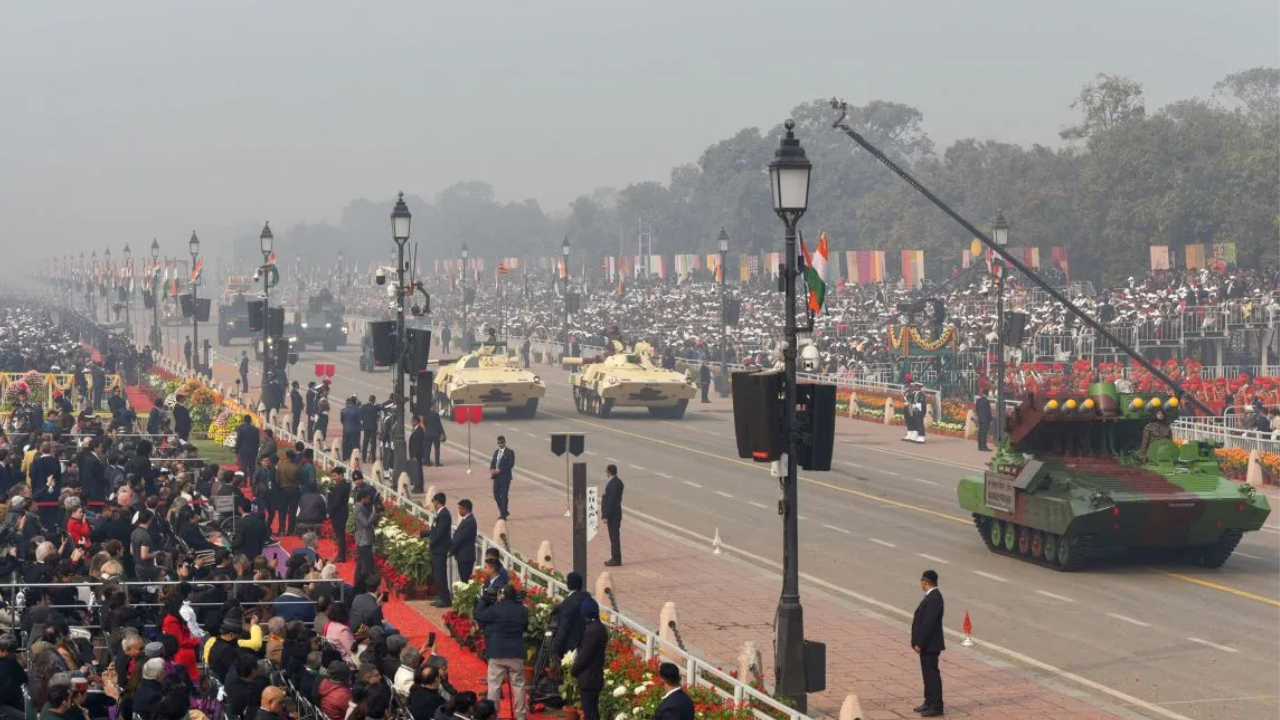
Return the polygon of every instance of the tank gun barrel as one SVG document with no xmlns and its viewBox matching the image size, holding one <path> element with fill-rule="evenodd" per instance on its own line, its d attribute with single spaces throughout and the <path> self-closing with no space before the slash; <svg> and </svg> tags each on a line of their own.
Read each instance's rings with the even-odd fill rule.
<svg viewBox="0 0 1280 720">
<path fill-rule="evenodd" d="M 832 124 L 832 128 L 840 130 L 966 230 L 1011 266 L 1030 279 L 1086 325 L 1124 352 L 1173 391 L 1178 396 L 1192 403 L 1204 413 L 1212 415 L 1212 411 L 1195 397 L 1187 393 L 1177 382 L 1114 335 L 1087 313 L 1080 309 L 1065 296 L 1042 279 L 1033 271 L 954 210 L 845 122 L 848 107 L 847 103 L 833 98 L 831 102 L 832 108 L 842 113 Z"/>
</svg>

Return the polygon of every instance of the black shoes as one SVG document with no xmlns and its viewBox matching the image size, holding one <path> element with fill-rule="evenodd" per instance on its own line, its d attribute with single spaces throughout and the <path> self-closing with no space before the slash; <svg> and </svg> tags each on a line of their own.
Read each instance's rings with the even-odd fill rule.
<svg viewBox="0 0 1280 720">
<path fill-rule="evenodd" d="M 610 567 L 617 567 L 622 565 L 621 559 L 609 559 L 604 562 L 604 565 Z"/>
<path fill-rule="evenodd" d="M 923 704 L 914 708 L 914 711 L 921 715 L 921 717 L 940 717 L 944 715 L 944 710 L 940 707 L 933 707 Z"/>
</svg>

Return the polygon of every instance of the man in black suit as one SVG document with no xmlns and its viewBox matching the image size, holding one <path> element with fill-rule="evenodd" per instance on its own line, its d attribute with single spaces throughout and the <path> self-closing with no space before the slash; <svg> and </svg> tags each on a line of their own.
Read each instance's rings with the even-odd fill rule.
<svg viewBox="0 0 1280 720">
<path fill-rule="evenodd" d="M 304 408 L 304 398 L 300 391 L 299 384 L 297 380 L 291 382 L 290 400 L 291 422 L 289 429 L 295 434 L 299 434 L 301 419 Z M 311 438 L 309 437 L 305 439 L 310 442 Z"/>
<path fill-rule="evenodd" d="M 192 425 L 192 421 L 189 409 L 183 404 L 185 400 L 184 396 L 179 394 L 175 396 L 175 403 L 172 412 L 174 427 L 174 431 L 178 438 L 184 442 L 189 442 Z"/>
<path fill-rule="evenodd" d="M 351 483 L 346 477 L 345 467 L 335 466 L 330 472 L 332 483 L 327 499 L 327 511 L 334 533 L 337 546 L 337 556 L 334 561 L 340 563 L 346 561 L 347 544 L 346 539 L 347 534 L 346 529 L 350 508 Z"/>
<path fill-rule="evenodd" d="M 581 645 L 585 626 L 582 609 L 585 601 L 591 596 L 583 590 L 584 580 L 581 574 L 571 571 L 566 578 L 566 584 L 570 592 L 564 599 L 551 610 L 551 616 L 557 618 L 556 630 L 552 641 L 551 654 L 557 665 L 569 650 L 576 649 Z"/>
<path fill-rule="evenodd" d="M 436 587 L 436 599 L 433 606 L 440 608 L 451 606 L 451 595 L 448 577 L 448 555 L 451 549 L 452 523 L 451 515 L 446 506 L 447 499 L 444 493 L 438 492 L 430 499 L 431 508 L 436 514 L 430 529 L 421 532 L 421 537 L 429 539 L 429 548 L 432 558 L 432 566 L 433 580 Z"/>
<path fill-rule="evenodd" d="M 425 483 L 423 468 L 427 451 L 426 431 L 421 417 L 416 413 L 411 416 L 411 421 L 413 428 L 410 435 L 408 445 L 408 472 L 413 492 L 423 492 Z"/>
<path fill-rule="evenodd" d="M 683 691 L 682 687 L 679 667 L 672 663 L 664 662 L 659 667 L 658 673 L 665 689 L 665 694 L 654 714 L 653 720 L 694 720 L 694 704 L 687 694 Z"/>
<path fill-rule="evenodd" d="M 577 651 L 571 672 L 578 681 L 584 720 L 599 720 L 599 697 L 604 684 L 604 673 L 609 635 L 608 630 L 600 620 L 598 603 L 589 596 L 584 596 L 578 613 L 583 624 L 580 644 L 576 645 Z"/>
<path fill-rule="evenodd" d="M 611 551 L 610 557 L 604 564 L 611 567 L 622 565 L 620 542 L 620 524 L 622 520 L 622 499 L 624 487 L 623 482 L 618 478 L 616 465 L 610 463 L 606 468 L 606 474 L 607 480 L 601 504 L 601 517 L 605 520 L 610 541 Z"/>
<path fill-rule="evenodd" d="M 508 519 L 508 499 L 513 470 L 515 465 L 515 452 L 507 448 L 505 437 L 500 435 L 497 439 L 497 447 L 490 462 L 490 471 L 493 482 L 493 494 L 499 513 L 499 519 L 504 520 Z"/>
<path fill-rule="evenodd" d="M 233 536 L 232 550 L 237 554 L 242 554 L 249 558 L 255 558 L 263 554 L 263 549 L 271 542 L 270 532 L 261 515 L 252 511 L 248 500 L 239 497 L 236 502 L 237 519 L 233 527 Z"/>
<path fill-rule="evenodd" d="M 249 362 L 246 350 L 242 352 L 238 367 L 238 372 L 240 379 L 243 393 L 249 391 Z"/>
<path fill-rule="evenodd" d="M 477 522 L 472 512 L 472 502 L 465 498 L 459 501 L 457 506 L 460 517 L 459 523 L 456 530 L 453 534 L 450 545 L 450 553 L 456 560 L 459 581 L 468 582 L 475 571 L 476 551 Z"/>
<path fill-rule="evenodd" d="M 938 588 L 938 574 L 933 570 L 925 570 L 921 577 L 920 584 L 925 594 L 914 614 L 911 630 L 911 645 L 920 658 L 924 688 L 924 702 L 914 709 L 924 717 L 937 717 L 943 715 L 943 689 L 939 666 L 939 657 L 945 646 L 943 626 L 944 612 L 944 600 Z"/>
<path fill-rule="evenodd" d="M 371 464 L 376 459 L 379 412 L 379 407 L 376 403 L 375 395 L 370 395 L 367 402 L 360 406 L 359 415 L 362 427 L 362 437 L 361 446 L 363 462 Z"/>
<path fill-rule="evenodd" d="M 993 415 L 991 402 L 988 396 L 988 389 L 983 382 L 979 387 L 978 395 L 975 400 L 975 414 L 978 425 L 977 434 L 978 450 L 985 452 L 989 451 L 987 440 L 991 425 Z"/>
<path fill-rule="evenodd" d="M 253 424 L 251 415 L 245 414 L 236 431 L 235 450 L 238 460 L 240 470 L 248 476 L 253 473 L 257 465 L 257 459 L 260 448 L 261 438 L 259 431 Z"/>
</svg>

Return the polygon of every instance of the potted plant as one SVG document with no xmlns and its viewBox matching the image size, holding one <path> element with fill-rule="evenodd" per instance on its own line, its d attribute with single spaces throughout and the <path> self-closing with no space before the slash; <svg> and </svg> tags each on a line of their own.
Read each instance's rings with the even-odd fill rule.
<svg viewBox="0 0 1280 720">
<path fill-rule="evenodd" d="M 559 690 L 560 696 L 564 703 L 563 710 L 567 720 L 578 720 L 581 716 L 581 694 L 578 682 L 571 672 L 576 658 L 576 650 L 571 650 L 564 655 L 561 661 L 563 680 Z"/>
</svg>

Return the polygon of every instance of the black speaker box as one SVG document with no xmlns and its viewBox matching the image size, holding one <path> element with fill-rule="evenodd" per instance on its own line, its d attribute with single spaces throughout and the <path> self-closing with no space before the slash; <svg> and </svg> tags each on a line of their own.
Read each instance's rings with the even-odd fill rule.
<svg viewBox="0 0 1280 720">
<path fill-rule="evenodd" d="M 209 322 L 211 311 L 211 300 L 206 298 L 196 298 L 196 319 L 200 322 Z"/>
<path fill-rule="evenodd" d="M 797 462 L 802 469 L 814 471 L 830 471 L 834 441 L 836 389 L 835 384 L 809 383 L 798 383 L 796 390 L 797 405 L 802 439 L 797 450 Z"/>
<path fill-rule="evenodd" d="M 1017 347 L 1022 344 L 1028 320 L 1028 314 L 1020 312 L 1011 312 L 1005 314 L 1005 326 L 1003 330 L 1003 341 L 1006 346 L 1011 347 Z"/>
<path fill-rule="evenodd" d="M 428 368 L 432 332 L 426 329 L 406 328 L 407 353 L 406 364 L 406 373 L 417 373 Z"/>
<path fill-rule="evenodd" d="M 284 333 L 284 320 L 285 314 L 283 308 L 268 308 L 268 334 L 273 337 L 281 337 Z"/>
<path fill-rule="evenodd" d="M 264 315 L 265 303 L 261 300 L 252 300 L 247 302 L 249 328 L 251 332 L 261 332 L 265 325 L 265 319 Z"/>
<path fill-rule="evenodd" d="M 410 409 L 411 413 L 422 415 L 431 411 L 433 402 L 434 372 L 425 370 L 415 372 L 410 403 Z"/>
<path fill-rule="evenodd" d="M 190 293 L 179 295 L 181 311 L 184 318 L 190 318 L 194 313 L 194 308 L 193 297 Z"/>
<path fill-rule="evenodd" d="M 142 294 L 143 300 L 144 309 L 148 310 L 153 309 L 155 302 L 155 296 L 153 293 L 145 292 Z"/>
<path fill-rule="evenodd" d="M 374 321 L 369 324 L 373 348 L 374 360 L 377 365 L 384 366 L 392 366 L 396 360 L 396 321 Z"/>
<path fill-rule="evenodd" d="M 783 374 L 777 371 L 761 372 L 736 372 L 732 374 L 732 395 L 735 430 L 739 457 L 752 459 L 759 462 L 771 462 L 780 458 L 786 450 L 785 435 L 783 431 L 783 402 L 781 398 L 783 387 Z"/>
</svg>

